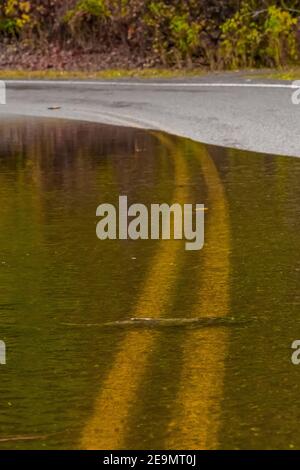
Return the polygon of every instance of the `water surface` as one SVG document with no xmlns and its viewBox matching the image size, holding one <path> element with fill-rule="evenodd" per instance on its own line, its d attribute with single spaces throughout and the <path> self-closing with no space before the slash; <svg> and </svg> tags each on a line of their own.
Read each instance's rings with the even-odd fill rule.
<svg viewBox="0 0 300 470">
<path fill-rule="evenodd" d="M 7 364 L 0 366 L 1 381 L 0 444 L 1 449 L 108 448 L 135 449 L 300 448 L 298 425 L 300 414 L 300 369 L 291 364 L 291 343 L 300 337 L 299 303 L 300 241 L 300 160 L 207 146 L 159 133 L 74 122 L 22 118 L 0 122 L 0 337 L 7 344 Z M 117 204 L 119 195 L 127 195 L 130 203 L 203 203 L 206 207 L 205 245 L 202 251 L 186 252 L 183 241 L 99 241 L 96 236 L 96 207 L 103 202 Z M 86 325 L 127 319 L 133 316 L 162 318 L 235 317 L 237 325 L 188 330 L 183 328 L 157 329 L 103 329 Z"/>
</svg>

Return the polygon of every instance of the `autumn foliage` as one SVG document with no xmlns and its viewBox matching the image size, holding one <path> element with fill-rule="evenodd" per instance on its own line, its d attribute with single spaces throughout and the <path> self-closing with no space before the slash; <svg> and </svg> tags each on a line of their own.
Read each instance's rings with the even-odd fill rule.
<svg viewBox="0 0 300 470">
<path fill-rule="evenodd" d="M 259 0 L 157 0 L 2 0 L 0 7 L 0 44 L 19 44 L 23 47 L 30 49 L 53 46 L 64 51 L 79 50 L 85 53 L 93 52 L 110 54 L 120 50 L 129 57 L 139 57 L 141 62 L 179 67 L 197 65 L 207 66 L 211 68 L 229 68 L 263 66 L 278 66 L 297 62 L 300 51 L 300 0 L 289 1 Z"/>
</svg>

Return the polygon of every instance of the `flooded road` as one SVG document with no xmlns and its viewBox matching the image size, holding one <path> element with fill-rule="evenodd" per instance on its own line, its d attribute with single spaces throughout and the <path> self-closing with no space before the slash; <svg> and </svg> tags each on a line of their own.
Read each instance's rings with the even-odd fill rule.
<svg viewBox="0 0 300 470">
<path fill-rule="evenodd" d="M 0 339 L 6 342 L 8 364 L 0 366 L 0 449 L 285 449 L 300 448 L 298 425 L 300 414 L 300 368 L 291 364 L 291 343 L 300 337 L 300 235 L 300 159 L 257 154 L 203 145 L 161 133 L 75 122 L 22 118 L 1 120 L 0 125 Z M 201 251 L 185 251 L 185 240 L 120 240 L 100 241 L 96 236 L 96 207 L 105 202 L 117 205 L 119 195 L 127 195 L 129 203 L 205 203 L 205 245 Z M 130 319 L 132 317 L 162 319 L 180 318 L 237 319 L 236 323 L 222 322 L 208 328 L 133 328 L 126 324 L 123 328 L 87 326 Z"/>
</svg>

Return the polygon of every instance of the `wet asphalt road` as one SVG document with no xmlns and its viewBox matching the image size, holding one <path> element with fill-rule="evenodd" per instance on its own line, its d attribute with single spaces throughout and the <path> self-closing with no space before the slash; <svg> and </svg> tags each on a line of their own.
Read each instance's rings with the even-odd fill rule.
<svg viewBox="0 0 300 470">
<path fill-rule="evenodd" d="M 153 129 L 158 129 L 206 143 L 283 155 L 300 156 L 300 105 L 293 105 L 291 98 L 294 91 L 289 82 L 244 78 L 230 74 L 220 74 L 196 79 L 150 80 L 90 81 L 67 82 L 51 81 L 7 81 L 7 104 L 0 106 L 0 116 L 11 114 L 65 118 Z M 60 109 L 47 109 L 51 107 Z"/>
</svg>

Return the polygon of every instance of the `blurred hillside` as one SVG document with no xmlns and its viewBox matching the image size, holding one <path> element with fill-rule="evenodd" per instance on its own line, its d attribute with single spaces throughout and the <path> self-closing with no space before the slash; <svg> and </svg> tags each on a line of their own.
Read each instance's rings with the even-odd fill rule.
<svg viewBox="0 0 300 470">
<path fill-rule="evenodd" d="M 300 0 L 226 0 L 36 0 L 1 0 L 0 11 L 0 68 L 76 70 L 96 70 L 109 68 L 152 67 L 158 66 L 171 67 L 203 67 L 215 70 L 254 67 L 277 67 L 297 63 L 300 56 Z"/>
</svg>

